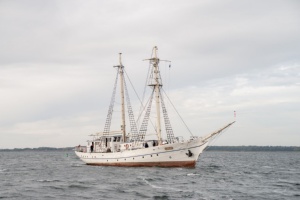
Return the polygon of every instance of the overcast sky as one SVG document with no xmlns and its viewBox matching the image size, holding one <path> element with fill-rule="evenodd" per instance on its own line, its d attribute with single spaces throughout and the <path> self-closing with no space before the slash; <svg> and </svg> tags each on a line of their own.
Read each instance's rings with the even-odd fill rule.
<svg viewBox="0 0 300 200">
<path fill-rule="evenodd" d="M 0 148 L 11 148 L 38 147 L 42 146 L 55 147 L 73 146 L 85 143 L 89 134 L 103 130 L 111 95 L 116 72 L 113 66 L 118 64 L 118 53 L 123 52 L 123 64 L 138 93 L 142 95 L 148 64 L 142 60 L 150 57 L 153 46 L 158 46 L 160 59 L 172 60 L 171 69 L 165 62 L 160 65 L 166 91 L 194 135 L 202 136 L 215 130 L 233 120 L 233 111 L 236 110 L 236 124 L 218 138 L 212 145 L 283 145 L 300 146 L 300 2 L 287 0 L 253 1 L 223 1 L 175 0 L 163 1 L 159 0 L 95 1 L 57 0 L 59 1 L 21 0 L 0 0 L 0 122 Z M 188 138 L 190 134 L 177 119 L 171 120 L 175 134 Z M 139 109 L 136 98 L 131 91 L 133 107 L 136 113 Z M 170 117 L 174 116 L 170 110 Z"/>
</svg>

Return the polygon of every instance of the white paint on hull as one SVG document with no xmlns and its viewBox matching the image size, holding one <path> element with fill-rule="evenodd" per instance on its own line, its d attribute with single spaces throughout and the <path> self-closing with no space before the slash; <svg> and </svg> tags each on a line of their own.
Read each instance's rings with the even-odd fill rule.
<svg viewBox="0 0 300 200">
<path fill-rule="evenodd" d="M 201 154 L 208 144 L 208 141 L 203 142 L 199 137 L 198 139 L 182 143 L 176 143 L 156 146 L 154 147 L 145 148 L 133 150 L 129 150 L 120 152 L 104 153 L 97 153 L 99 152 L 92 153 L 76 152 L 76 154 L 81 160 L 87 164 L 92 165 L 120 166 L 182 166 L 189 166 L 193 167 Z M 187 156 L 189 149 L 193 154 L 191 157 Z"/>
</svg>

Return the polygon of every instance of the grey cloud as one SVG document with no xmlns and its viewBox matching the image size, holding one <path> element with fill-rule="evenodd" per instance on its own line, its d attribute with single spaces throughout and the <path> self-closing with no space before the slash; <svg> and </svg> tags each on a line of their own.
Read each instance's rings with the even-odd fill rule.
<svg viewBox="0 0 300 200">
<path fill-rule="evenodd" d="M 23 128 L 32 133 L 44 132 L 48 134 L 60 135 L 66 139 L 68 131 L 78 135 L 85 135 L 87 131 L 101 129 L 100 118 L 106 115 L 115 73 L 112 67 L 118 63 L 118 53 L 123 51 L 123 63 L 139 93 L 142 93 L 148 64 L 141 60 L 150 57 L 152 47 L 158 45 L 160 58 L 173 61 L 170 69 L 167 63 L 161 63 L 161 70 L 167 91 L 176 99 L 180 111 L 185 112 L 193 129 L 198 130 L 199 119 L 205 119 L 204 132 L 222 122 L 233 109 L 242 108 L 245 113 L 257 108 L 267 112 L 273 109 L 280 111 L 285 110 L 285 116 L 295 117 L 299 110 L 293 99 L 300 99 L 296 92 L 299 87 L 300 18 L 298 1 L 265 1 L 261 2 L 245 1 L 135 1 L 32 1 L 0 1 L 0 61 L 1 123 L 5 128 L 0 131 L 1 142 L 6 132 L 16 135 L 21 134 Z M 244 121 L 232 132 L 243 131 L 248 126 L 253 130 L 272 128 L 269 123 L 279 121 L 274 112 L 272 118 L 262 117 L 260 121 L 266 120 L 266 124 L 260 124 L 253 115 L 245 115 Z M 79 124 L 74 129 L 69 127 L 73 120 Z M 273 99 L 281 100 L 271 105 L 267 102 Z M 90 122 L 83 122 L 79 116 L 85 116 Z M 248 142 L 239 137 L 236 144 Z M 292 126 L 288 130 L 293 134 L 296 127 Z M 231 144 L 230 140 L 224 139 L 223 144 Z M 245 138 L 251 138 L 251 133 L 247 131 Z M 96 110 L 100 116 L 94 121 Z M 296 107 L 293 111 L 289 112 L 291 105 Z M 251 140 L 255 144 L 267 143 Z M 49 131 L 43 130 L 48 124 Z M 131 100 L 136 104 L 137 100 Z"/>
</svg>

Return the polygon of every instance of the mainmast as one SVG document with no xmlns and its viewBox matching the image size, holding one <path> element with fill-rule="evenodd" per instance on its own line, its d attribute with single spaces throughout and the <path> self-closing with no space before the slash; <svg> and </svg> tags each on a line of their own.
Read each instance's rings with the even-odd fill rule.
<svg viewBox="0 0 300 200">
<path fill-rule="evenodd" d="M 123 70 L 124 66 L 122 65 L 121 56 L 122 53 L 119 53 L 119 65 L 114 67 L 118 67 L 120 77 L 120 81 L 121 101 L 121 117 L 122 119 L 121 130 L 123 137 L 123 142 L 126 142 L 126 133 L 125 116 L 125 108 L 124 91 L 124 72 Z"/>
<path fill-rule="evenodd" d="M 155 45 L 154 50 L 154 56 L 153 63 L 154 71 L 155 87 L 154 85 L 155 91 L 156 104 L 157 120 L 157 126 L 158 144 L 160 145 L 162 143 L 161 132 L 161 128 L 160 111 L 160 88 L 162 85 L 159 80 L 160 79 L 159 72 L 158 63 L 159 65 L 159 59 L 157 57 L 157 48 Z"/>
<path fill-rule="evenodd" d="M 161 144 L 162 142 L 161 130 L 160 103 L 160 89 L 162 85 L 161 80 L 160 82 L 161 77 L 160 79 L 159 64 L 159 59 L 157 56 L 157 52 L 158 48 L 156 46 L 153 48 L 153 52 L 154 54 L 152 58 L 146 60 L 149 60 L 153 67 L 151 77 L 150 75 L 149 86 L 155 87 L 154 88 L 155 95 L 156 105 L 157 125 L 156 130 L 158 138 L 158 143 Z M 152 81 L 151 79 L 152 77 Z"/>
</svg>

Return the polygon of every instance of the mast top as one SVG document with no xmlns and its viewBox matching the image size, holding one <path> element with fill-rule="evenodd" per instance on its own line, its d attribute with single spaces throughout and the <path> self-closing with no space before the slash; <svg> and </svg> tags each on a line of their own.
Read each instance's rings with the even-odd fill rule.
<svg viewBox="0 0 300 200">
<path fill-rule="evenodd" d="M 154 57 L 157 58 L 157 50 L 158 50 L 157 46 L 154 46 L 153 51 L 154 49 Z"/>
<path fill-rule="evenodd" d="M 122 53 L 119 53 L 119 65 L 114 66 L 112 67 L 124 68 L 124 66 L 122 64 Z"/>
<path fill-rule="evenodd" d="M 152 52 L 153 57 L 152 57 L 148 59 L 144 59 L 143 61 L 145 61 L 149 60 L 151 63 L 151 61 L 157 64 L 160 62 L 158 61 L 172 62 L 168 60 L 161 60 L 157 57 L 157 53 L 158 49 L 157 46 L 154 46 Z"/>
<path fill-rule="evenodd" d="M 122 63 L 121 58 L 122 53 L 119 53 L 119 62 L 121 67 L 123 67 Z"/>
</svg>

